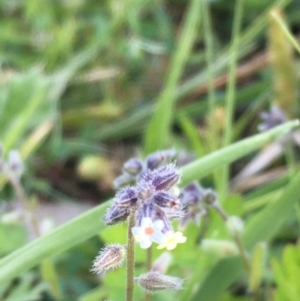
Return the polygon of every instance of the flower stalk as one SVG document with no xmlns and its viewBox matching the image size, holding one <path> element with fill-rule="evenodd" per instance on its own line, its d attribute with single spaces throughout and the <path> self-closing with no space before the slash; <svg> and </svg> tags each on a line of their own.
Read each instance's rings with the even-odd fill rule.
<svg viewBox="0 0 300 301">
<path fill-rule="evenodd" d="M 146 270 L 149 271 L 151 270 L 152 264 L 152 247 L 149 247 L 146 251 Z M 151 299 L 151 294 L 147 292 L 145 292 L 145 296 L 144 300 L 146 301 L 150 301 Z"/>
<path fill-rule="evenodd" d="M 135 223 L 135 208 L 131 208 L 129 216 L 128 224 L 127 241 L 127 257 L 126 278 L 126 301 L 133 301 L 134 281 L 134 267 L 135 253 L 134 244 L 135 242 L 133 234 L 131 229 L 134 227 Z"/>
<path fill-rule="evenodd" d="M 237 246 L 239 253 L 241 257 L 242 262 L 247 272 L 250 273 L 250 269 L 251 267 L 249 259 L 245 248 L 241 238 L 239 234 L 239 231 L 232 231 L 232 236 Z M 230 218 L 217 201 L 212 203 L 212 206 L 221 217 L 224 221 L 227 224 Z"/>
</svg>

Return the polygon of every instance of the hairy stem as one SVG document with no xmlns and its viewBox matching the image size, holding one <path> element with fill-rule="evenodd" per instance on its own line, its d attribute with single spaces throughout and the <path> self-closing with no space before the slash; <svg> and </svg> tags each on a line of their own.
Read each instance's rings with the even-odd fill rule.
<svg viewBox="0 0 300 301">
<path fill-rule="evenodd" d="M 151 246 L 147 249 L 146 254 L 146 271 L 150 271 L 152 266 L 152 248 Z M 151 299 L 151 294 L 150 294 L 146 292 L 145 295 L 144 301 L 150 301 Z"/>
<path fill-rule="evenodd" d="M 126 270 L 127 274 L 126 293 L 126 301 L 133 301 L 134 281 L 134 260 L 135 256 L 134 243 L 134 237 L 131 231 L 132 227 L 134 227 L 135 223 L 135 209 L 131 209 L 131 211 L 129 217 L 128 225 L 127 240 L 127 265 Z"/>
</svg>

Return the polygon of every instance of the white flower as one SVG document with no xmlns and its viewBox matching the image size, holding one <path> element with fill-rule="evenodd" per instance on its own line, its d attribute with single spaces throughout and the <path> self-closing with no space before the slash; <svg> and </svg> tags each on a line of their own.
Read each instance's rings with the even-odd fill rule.
<svg viewBox="0 0 300 301">
<path fill-rule="evenodd" d="M 182 233 L 178 231 L 179 232 L 174 232 L 170 231 L 166 233 L 165 234 L 165 240 L 156 248 L 159 249 L 167 248 L 167 250 L 171 250 L 175 248 L 176 248 L 177 244 L 186 242 L 186 237 L 182 235 Z"/>
<path fill-rule="evenodd" d="M 144 217 L 141 222 L 141 226 L 140 227 L 136 226 L 131 229 L 136 241 L 140 243 L 141 248 L 145 249 L 149 248 L 152 244 L 152 242 L 158 243 L 159 244 L 163 242 L 164 240 L 164 235 L 161 230 L 163 229 L 164 225 L 162 220 L 155 220 L 154 222 L 148 217 Z"/>
</svg>

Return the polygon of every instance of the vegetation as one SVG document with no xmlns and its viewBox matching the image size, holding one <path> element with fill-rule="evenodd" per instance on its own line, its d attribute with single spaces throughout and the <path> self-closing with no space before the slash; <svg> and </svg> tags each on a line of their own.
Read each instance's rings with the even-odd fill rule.
<svg viewBox="0 0 300 301">
<path fill-rule="evenodd" d="M 298 119 L 300 115 L 299 88 L 299 56 L 300 2 L 295 0 L 234 0 L 191 0 L 187 1 L 129 0 L 92 1 L 74 0 L 0 1 L 0 55 L 1 59 L 0 84 L 1 197 L 0 202 L 0 300 L 12 301 L 54 300 L 63 301 L 133 300 L 228 301 L 259 300 L 292 301 L 300 299 L 299 283 L 300 273 L 299 240 L 300 211 L 299 202 L 300 166 L 299 161 L 300 133 Z M 184 233 L 175 249 L 164 242 L 158 248 L 170 247 L 169 251 L 158 249 L 154 245 L 145 251 L 146 238 L 139 244 L 133 244 L 141 225 L 136 224 L 131 209 L 129 232 L 125 222 L 108 227 L 107 209 L 116 206 L 127 206 L 116 193 L 113 183 L 127 169 L 122 166 L 131 158 L 140 158 L 144 174 L 149 171 L 145 166 L 163 149 L 176 154 L 173 180 L 163 190 L 167 195 L 180 178 L 181 197 L 167 204 L 177 210 L 178 201 L 184 199 L 184 186 L 196 181 L 216 202 L 206 196 L 201 199 L 201 222 L 184 225 L 179 221 L 172 222 L 172 229 Z M 111 243 L 121 255 L 135 251 L 135 281 L 148 292 L 159 290 L 155 280 L 178 292 L 160 291 L 150 296 L 136 285 L 133 291 L 127 288 L 132 285 L 125 267 L 98 269 L 103 255 L 110 250 Z M 154 266 L 172 278 L 146 273 Z M 132 184 L 141 199 L 140 179 L 136 178 Z M 94 261 L 101 248 L 99 260 Z M 149 279 L 155 284 L 148 287 Z"/>
</svg>

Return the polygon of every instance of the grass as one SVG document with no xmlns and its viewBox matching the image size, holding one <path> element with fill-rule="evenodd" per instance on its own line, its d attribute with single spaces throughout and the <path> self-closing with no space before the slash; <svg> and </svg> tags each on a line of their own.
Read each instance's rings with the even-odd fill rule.
<svg viewBox="0 0 300 301">
<path fill-rule="evenodd" d="M 24 233 L 22 221 L 16 218 L 18 200 L 2 166 L 0 209 L 0 299 L 13 301 L 22 300 L 122 300 L 125 289 L 124 268 L 111 272 L 101 280 L 89 272 L 93 259 L 104 244 L 125 240 L 126 226 L 105 227 L 102 217 L 114 193 L 112 182 L 121 172 L 123 163 L 130 157 L 141 156 L 166 148 L 172 148 L 195 154 L 195 159 L 181 168 L 181 187 L 195 180 L 216 191 L 228 215 L 240 216 L 245 225 L 242 237 L 251 264 L 250 274 L 244 270 L 239 256 L 223 256 L 223 248 L 208 253 L 201 246 L 201 240 L 234 241 L 220 217 L 213 211 L 203 218 L 199 226 L 189 224 L 184 233 L 188 240 L 173 251 L 168 273 L 185 278 L 185 289 L 173 295 L 163 292 L 152 296 L 151 300 L 252 300 L 296 300 L 300 298 L 296 283 L 283 280 L 300 270 L 297 253 L 299 234 L 299 121 L 299 75 L 297 71 L 300 50 L 298 38 L 300 5 L 297 1 L 214 1 L 193 0 L 182 2 L 132 0 L 125 2 L 118 0 L 98 2 L 94 1 L 43 1 L 29 0 L 25 2 L 12 1 L 0 3 L 0 51 L 1 59 L 0 82 L 0 137 L 3 147 L 1 163 L 7 161 L 10 150 L 19 149 L 26 168 L 21 182 L 28 198 L 28 209 L 43 226 L 50 222 L 43 213 L 54 207 L 53 219 L 57 221 L 62 213 L 64 223 L 60 226 L 52 225 L 50 232 L 31 242 L 21 239 Z M 271 142 L 281 148 L 280 155 L 257 173 L 238 184 L 238 174 L 255 161 Z M 264 133 L 257 133 L 261 111 L 268 111 L 273 104 L 281 108 L 289 121 Z M 144 272 L 145 253 L 136 247 L 136 274 Z M 143 294 L 136 288 L 133 295 L 136 300 L 142 300 Z M 153 250 L 153 260 L 161 255 L 161 251 Z M 241 297 L 237 295 L 236 287 L 240 287 Z"/>
</svg>

